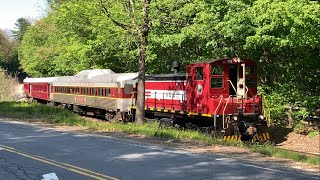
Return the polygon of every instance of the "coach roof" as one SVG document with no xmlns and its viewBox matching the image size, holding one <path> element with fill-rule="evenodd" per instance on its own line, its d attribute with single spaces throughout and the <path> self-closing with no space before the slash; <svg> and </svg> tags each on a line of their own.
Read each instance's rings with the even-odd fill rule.
<svg viewBox="0 0 320 180">
<path fill-rule="evenodd" d="M 27 78 L 22 81 L 25 83 L 49 83 L 54 82 L 52 81 L 58 77 L 46 77 L 44 78 Z"/>
</svg>

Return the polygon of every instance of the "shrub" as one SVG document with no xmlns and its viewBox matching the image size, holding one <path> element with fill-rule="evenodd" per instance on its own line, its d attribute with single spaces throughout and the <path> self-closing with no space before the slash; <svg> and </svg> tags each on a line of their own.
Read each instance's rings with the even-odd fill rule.
<svg viewBox="0 0 320 180">
<path fill-rule="evenodd" d="M 13 77 L 12 76 L 7 74 L 4 70 L 0 69 L 0 85 L 1 83 L 0 90 L 0 101 L 5 101 L 14 100 L 15 94 L 16 96 L 16 91 L 19 87 L 19 84 L 17 78 Z"/>
</svg>

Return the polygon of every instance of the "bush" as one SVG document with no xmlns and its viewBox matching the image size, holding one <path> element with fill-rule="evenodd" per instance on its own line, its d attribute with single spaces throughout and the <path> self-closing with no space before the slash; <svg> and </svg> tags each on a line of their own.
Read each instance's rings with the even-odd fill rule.
<svg viewBox="0 0 320 180">
<path fill-rule="evenodd" d="M 292 89 L 286 85 L 282 85 L 277 88 L 272 88 L 268 86 L 259 86 L 258 88 L 259 94 L 265 96 L 269 107 L 270 107 L 271 120 L 273 125 L 277 127 L 287 127 L 294 128 L 301 125 L 301 121 L 307 119 L 308 115 L 312 114 L 319 105 L 319 101 L 320 97 L 318 96 L 304 97 L 299 91 Z"/>
<path fill-rule="evenodd" d="M 15 93 L 19 86 L 19 84 L 17 78 L 15 78 L 7 74 L 4 70 L 0 69 L 0 82 L 1 86 L 0 87 L 0 101 L 5 101 L 14 100 Z"/>
</svg>

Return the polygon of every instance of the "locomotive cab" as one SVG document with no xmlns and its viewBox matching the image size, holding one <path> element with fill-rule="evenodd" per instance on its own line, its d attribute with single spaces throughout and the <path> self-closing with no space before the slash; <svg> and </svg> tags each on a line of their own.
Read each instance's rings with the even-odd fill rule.
<svg viewBox="0 0 320 180">
<path fill-rule="evenodd" d="M 187 89 L 189 90 L 188 95 L 188 102 L 191 106 L 191 111 L 199 113 L 212 114 L 232 114 L 237 113 L 236 107 L 232 107 L 226 106 L 223 113 L 220 106 L 228 99 L 231 103 L 234 101 L 233 106 L 237 106 L 234 104 L 236 101 L 241 108 L 242 112 L 246 111 L 246 113 L 252 112 L 256 109 L 248 108 L 244 104 L 240 105 L 238 101 L 247 100 L 252 98 L 258 102 L 257 95 L 257 81 L 256 64 L 254 61 L 246 60 L 240 60 L 239 58 L 232 59 L 221 59 L 209 61 L 193 63 L 194 64 L 189 65 L 190 75 Z"/>
<path fill-rule="evenodd" d="M 247 97 L 251 97 L 257 93 L 256 81 L 257 81 L 256 67 L 256 63 L 254 61 L 244 60 L 240 60 L 238 57 L 233 59 L 226 59 L 210 63 L 211 89 L 211 94 L 215 94 L 218 89 L 223 89 L 224 93 L 230 96 L 237 96 L 245 98 Z"/>
<path fill-rule="evenodd" d="M 187 86 L 187 102 L 190 106 L 190 111 L 196 114 L 201 114 L 214 119 L 214 125 L 216 129 L 226 130 L 226 132 L 230 130 L 231 135 L 238 131 L 240 136 L 246 133 L 247 129 L 254 129 L 253 132 L 257 131 L 256 127 L 263 119 L 259 118 L 262 112 L 262 104 L 260 96 L 257 95 L 257 79 L 256 62 L 249 60 L 244 60 L 237 58 L 228 58 L 194 63 L 188 66 L 189 72 L 189 80 Z M 250 137 L 256 134 L 250 133 Z"/>
</svg>

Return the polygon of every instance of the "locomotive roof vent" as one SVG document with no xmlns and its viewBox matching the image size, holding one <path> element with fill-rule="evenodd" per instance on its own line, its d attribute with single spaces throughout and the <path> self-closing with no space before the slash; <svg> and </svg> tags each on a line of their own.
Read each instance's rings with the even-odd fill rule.
<svg viewBox="0 0 320 180">
<path fill-rule="evenodd" d="M 173 61 L 172 63 L 172 67 L 171 72 L 175 74 L 178 74 L 180 70 L 180 65 L 178 61 Z"/>
</svg>

